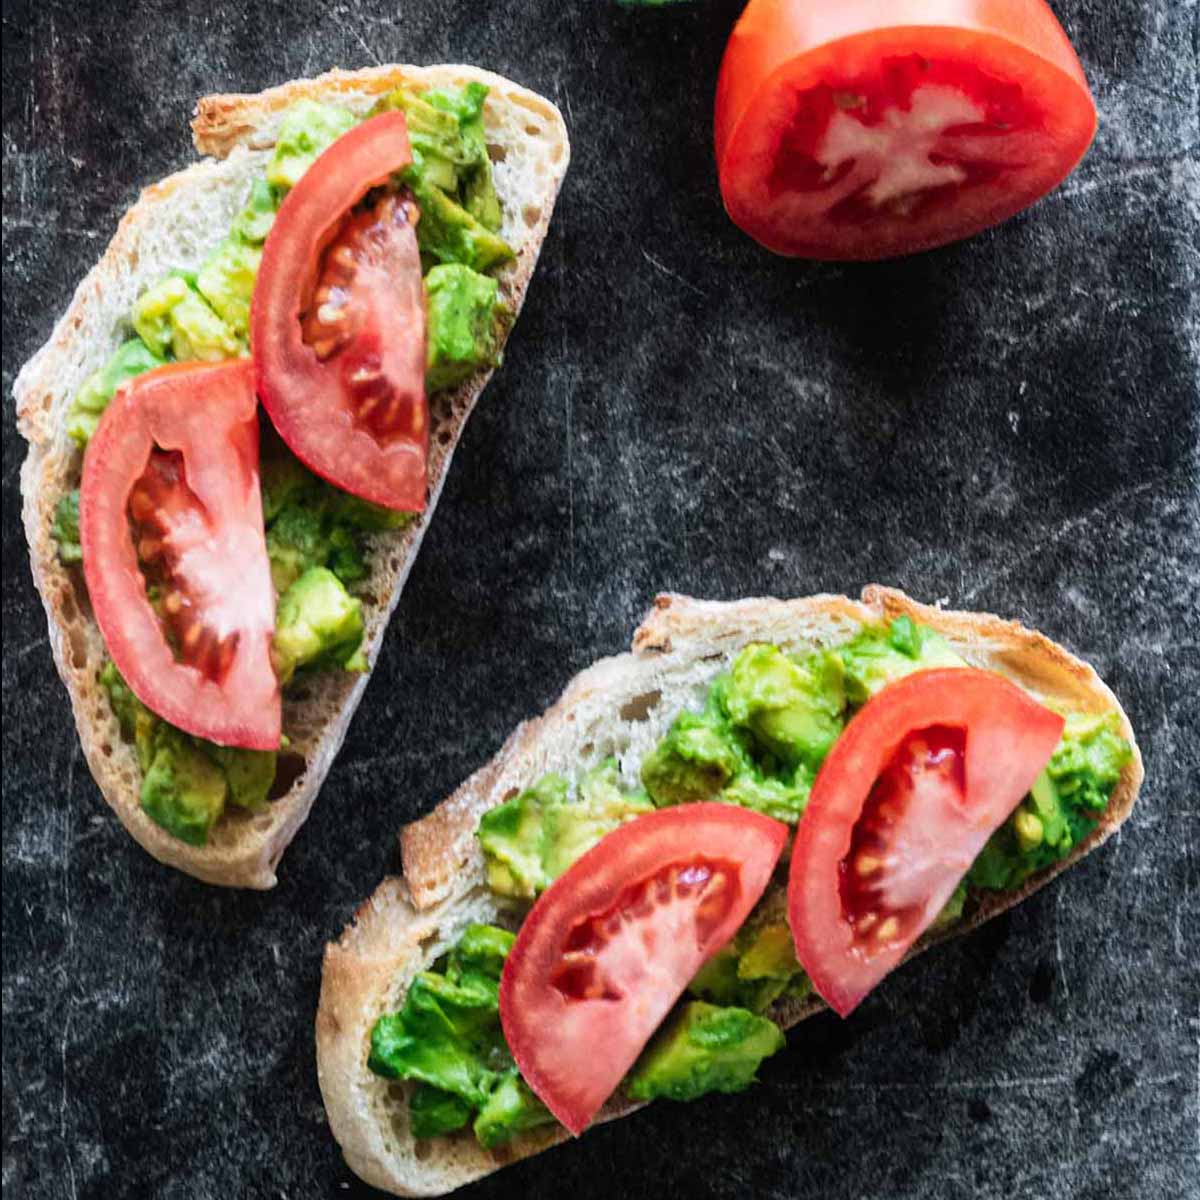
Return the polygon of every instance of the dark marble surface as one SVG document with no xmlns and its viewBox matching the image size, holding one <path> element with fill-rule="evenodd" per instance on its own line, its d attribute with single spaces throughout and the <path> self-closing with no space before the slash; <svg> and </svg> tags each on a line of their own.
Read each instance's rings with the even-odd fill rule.
<svg viewBox="0 0 1200 1200">
<path fill-rule="evenodd" d="M 312 1033 L 321 948 L 393 863 L 395 830 L 436 802 L 592 657 L 621 648 L 657 588 L 715 596 L 855 589 L 872 580 L 1026 619 L 1092 660 L 1127 704 L 1144 746 L 1149 777 L 1139 807 L 1116 841 L 1011 915 L 899 972 L 845 1024 L 823 1015 L 795 1031 L 753 1095 L 657 1108 L 492 1178 L 470 1195 L 886 1197 L 890 1200 L 1178 1198 L 1200 1196 L 1200 877 L 1200 616 L 1197 6 L 1193 0 L 1056 0 L 1100 103 L 1100 136 L 1082 168 L 1050 199 L 991 234 L 908 261 L 865 267 L 795 264 L 763 254 L 723 218 L 709 148 L 712 81 L 737 0 L 642 14 L 596 0 L 240 4 L 132 1 L 119 5 L 4 5 L 3 1180 L 6 1197 L 288 1197 L 363 1195 L 329 1135 L 316 1085 Z M 350 737 L 269 895 L 216 892 L 156 865 L 119 829 L 83 766 L 25 559 L 10 388 L 17 367 L 40 343 L 140 187 L 190 160 L 186 117 L 198 93 L 256 88 L 329 67 L 395 60 L 480 62 L 555 97 L 569 122 L 575 158 L 509 359 L 474 415 Z"/>
</svg>

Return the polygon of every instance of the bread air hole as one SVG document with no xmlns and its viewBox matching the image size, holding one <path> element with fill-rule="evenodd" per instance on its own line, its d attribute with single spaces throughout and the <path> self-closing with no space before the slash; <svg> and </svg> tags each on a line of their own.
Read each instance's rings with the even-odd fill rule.
<svg viewBox="0 0 1200 1200">
<path fill-rule="evenodd" d="M 661 700 L 662 694 L 658 689 L 638 695 L 632 698 L 618 709 L 620 719 L 625 721 L 638 722 L 646 721 L 653 710 Z"/>
<path fill-rule="evenodd" d="M 88 660 L 88 648 L 86 635 L 83 629 L 76 627 L 71 627 L 68 632 L 68 637 L 70 646 L 72 666 L 77 670 L 81 670 L 86 667 Z"/>
<path fill-rule="evenodd" d="M 495 144 L 489 144 L 487 147 L 488 156 L 492 163 L 502 163 L 506 161 L 507 155 L 507 150 L 503 145 Z"/>
<path fill-rule="evenodd" d="M 527 226 L 532 227 L 536 226 L 541 216 L 541 210 L 540 206 L 534 205 L 526 205 L 523 211 L 524 219 Z"/>
</svg>

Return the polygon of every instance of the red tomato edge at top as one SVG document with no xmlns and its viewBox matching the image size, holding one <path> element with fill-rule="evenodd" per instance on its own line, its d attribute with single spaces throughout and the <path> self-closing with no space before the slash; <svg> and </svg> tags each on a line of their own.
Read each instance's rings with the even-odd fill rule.
<svg viewBox="0 0 1200 1200">
<path fill-rule="evenodd" d="M 1061 182 L 1081 160 L 1096 133 L 1097 114 L 1081 64 L 1067 36 L 1045 0 L 847 0 L 834 4 L 811 3 L 806 0 L 750 0 L 731 36 L 721 64 L 715 100 L 714 147 L 722 198 L 733 222 L 773 252 L 833 259 L 872 259 L 919 251 L 972 235 L 1021 211 Z M 847 52 L 864 59 L 873 52 L 978 55 L 986 51 L 990 66 L 1008 78 L 1031 80 L 1042 75 L 1041 87 L 1054 93 L 1062 110 L 1063 144 L 1058 161 L 1046 165 L 1034 189 L 999 207 L 982 223 L 969 221 L 941 236 L 878 254 L 868 245 L 859 251 L 811 252 L 789 249 L 756 223 L 756 215 L 741 203 L 735 177 L 745 167 L 735 162 L 739 135 L 747 121 L 785 81 L 818 83 L 826 76 L 835 76 Z"/>
</svg>

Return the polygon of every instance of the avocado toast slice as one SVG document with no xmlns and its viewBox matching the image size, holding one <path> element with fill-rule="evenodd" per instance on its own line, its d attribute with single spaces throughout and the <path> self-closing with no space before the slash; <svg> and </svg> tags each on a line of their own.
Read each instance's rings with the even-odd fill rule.
<svg viewBox="0 0 1200 1200">
<path fill-rule="evenodd" d="M 626 775 L 660 745 L 679 712 L 696 709 L 712 684 L 750 643 L 770 643 L 793 655 L 840 645 L 863 631 L 906 619 L 932 632 L 963 664 L 999 673 L 1044 704 L 1084 716 L 1104 716 L 1129 747 L 1102 812 L 1069 852 L 1005 890 L 973 889 L 953 922 L 919 939 L 909 957 L 950 936 L 970 931 L 1025 898 L 1107 839 L 1130 814 L 1142 777 L 1142 766 L 1127 716 L 1092 668 L 1038 632 L 987 614 L 945 611 L 916 603 L 899 591 L 871 585 L 859 601 L 831 594 L 787 601 L 772 599 L 708 602 L 663 594 L 633 637 L 632 652 L 599 661 L 574 678 L 550 710 L 518 727 L 498 753 L 430 814 L 401 832 L 404 876 L 386 879 L 362 906 L 339 940 L 326 948 L 316 1034 L 319 1079 L 331 1126 L 353 1171 L 372 1184 L 402 1195 L 440 1195 L 568 1138 L 563 1127 L 546 1123 L 487 1150 L 467 1130 L 448 1136 L 417 1139 L 411 1124 L 412 1082 L 383 1078 L 368 1067 L 376 1022 L 405 1005 L 413 981 L 456 950 L 469 926 L 513 923 L 513 908 L 489 886 L 480 818 L 555 771 L 570 776 L 615 756 Z M 825 1007 L 819 996 L 783 994 L 765 1011 L 784 1030 Z M 596 1119 L 611 1120 L 639 1106 L 618 1093 Z M 760 904 L 778 917 L 784 890 L 775 882 Z"/>
<path fill-rule="evenodd" d="M 288 741 L 272 801 L 255 813 L 229 807 L 201 845 L 188 844 L 151 819 L 138 799 L 143 775 L 135 747 L 123 733 L 101 673 L 111 667 L 79 567 L 61 561 L 54 535 L 57 508 L 79 484 L 83 454 L 66 432 L 68 410 L 84 384 L 126 338 L 128 315 L 135 303 L 170 270 L 195 271 L 229 231 L 255 181 L 264 176 L 286 111 L 302 100 L 333 103 L 360 117 L 395 89 L 453 89 L 475 84 L 489 89 L 481 116 L 501 209 L 500 233 L 515 254 L 497 273 L 502 301 L 514 317 L 523 302 L 570 155 L 562 117 L 551 102 L 499 76 L 466 65 L 428 67 L 388 66 L 294 81 L 256 95 L 210 96 L 199 101 L 192 124 L 195 146 L 206 159 L 146 189 L 124 218 L 101 260 L 84 279 L 48 341 L 21 370 L 14 386 L 19 426 L 29 445 L 21 476 L 24 520 L 34 578 L 46 609 L 52 654 L 69 693 L 84 754 L 102 792 L 130 833 L 156 858 L 209 883 L 256 888 L 273 887 L 278 859 L 304 820 L 340 745 L 366 682 L 366 674 L 330 670 L 310 675 L 284 699 L 283 729 Z M 461 430 L 492 371 L 490 366 L 432 397 L 427 509 L 404 527 L 367 535 L 366 577 L 355 588 L 365 628 L 362 647 L 371 664 L 436 504 Z"/>
</svg>

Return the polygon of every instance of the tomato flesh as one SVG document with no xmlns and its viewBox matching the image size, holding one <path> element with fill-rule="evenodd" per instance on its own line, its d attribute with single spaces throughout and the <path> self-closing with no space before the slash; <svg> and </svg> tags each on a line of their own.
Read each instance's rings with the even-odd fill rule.
<svg viewBox="0 0 1200 1200">
<path fill-rule="evenodd" d="M 951 668 L 915 673 L 884 688 L 856 714 L 834 746 L 818 774 L 793 847 L 789 880 L 789 918 L 798 957 L 819 993 L 840 1015 L 847 1015 L 900 962 L 909 948 L 937 917 L 990 836 L 1021 802 L 1058 743 L 1065 720 L 1032 700 L 1022 689 L 990 671 Z"/>
<path fill-rule="evenodd" d="M 526 918 L 506 962 L 500 984 L 500 1015 L 506 1041 L 525 1080 L 562 1124 L 578 1136 L 603 1106 L 702 964 L 731 939 L 765 889 L 788 836 L 786 825 L 731 805 L 704 802 L 640 816 L 605 837 L 544 892 Z"/>
<path fill-rule="evenodd" d="M 420 512 L 426 499 L 429 416 L 425 388 L 425 316 L 421 269 L 415 229 L 419 214 L 410 196 L 390 190 L 368 207 L 357 207 L 364 198 L 412 160 L 403 113 L 377 115 L 343 135 L 320 156 L 286 197 L 266 242 L 252 303 L 251 334 L 259 394 L 275 426 L 292 451 L 313 470 L 342 489 L 389 508 Z"/>
<path fill-rule="evenodd" d="M 80 503 L 80 526 L 84 572 L 93 609 L 112 660 L 137 697 L 157 715 L 188 732 L 221 744 L 260 749 L 279 747 L 282 697 L 269 655 L 276 611 L 264 536 L 258 468 L 258 424 L 251 363 L 236 361 L 218 364 L 176 364 L 147 372 L 122 387 L 106 410 L 85 454 Z"/>
<path fill-rule="evenodd" d="M 1095 131 L 1095 108 L 1074 52 L 1043 0 L 1015 0 L 1007 7 L 978 0 L 937 0 L 923 6 L 864 1 L 857 4 L 815 5 L 799 0 L 752 0 L 729 43 L 717 92 L 716 145 L 722 196 L 733 221 L 770 249 L 782 254 L 829 259 L 871 259 L 909 253 L 965 237 L 1011 216 L 1057 185 L 1081 159 Z"/>
</svg>

